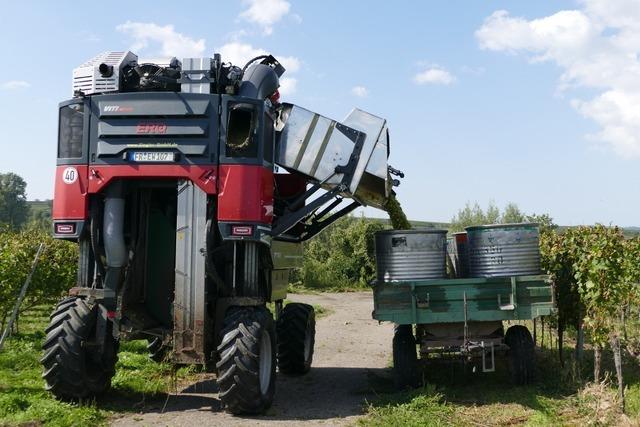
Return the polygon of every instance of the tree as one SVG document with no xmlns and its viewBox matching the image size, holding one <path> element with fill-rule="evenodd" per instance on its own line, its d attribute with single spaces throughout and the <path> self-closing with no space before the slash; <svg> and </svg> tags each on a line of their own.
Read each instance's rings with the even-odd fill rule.
<svg viewBox="0 0 640 427">
<path fill-rule="evenodd" d="M 19 175 L 12 173 L 0 174 L 0 224 L 6 224 L 14 230 L 18 229 L 24 225 L 28 218 L 29 214 L 29 208 L 26 199 L 26 183 Z"/>
<path fill-rule="evenodd" d="M 472 206 L 468 201 L 464 208 L 459 210 L 456 216 L 453 217 L 451 221 L 450 231 L 454 232 L 458 231 L 462 231 L 467 227 L 476 225 L 491 224 L 498 223 L 500 216 L 499 208 L 492 202 L 490 202 L 485 212 L 476 201 Z"/>
<path fill-rule="evenodd" d="M 347 216 L 338 221 L 304 246 L 304 262 L 301 274 L 304 286 L 320 288 L 347 289 L 357 287 L 363 288 L 368 286 L 369 282 L 375 278 L 374 236 L 376 232 L 385 229 L 381 222 L 364 218 L 358 218 L 351 216 Z"/>
<path fill-rule="evenodd" d="M 502 224 L 515 223 L 521 223 L 525 221 L 525 216 L 523 213 L 515 203 L 508 203 L 505 208 L 500 221 Z"/>
<path fill-rule="evenodd" d="M 550 232 L 558 229 L 558 225 L 554 223 L 553 218 L 551 218 L 549 214 L 535 214 L 527 215 L 525 217 L 526 222 L 536 223 L 539 224 L 541 234 L 542 233 Z"/>
</svg>

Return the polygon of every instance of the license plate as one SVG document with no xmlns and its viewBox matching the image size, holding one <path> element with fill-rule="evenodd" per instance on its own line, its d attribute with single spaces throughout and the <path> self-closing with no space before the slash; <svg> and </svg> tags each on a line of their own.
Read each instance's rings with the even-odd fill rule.
<svg viewBox="0 0 640 427">
<path fill-rule="evenodd" d="M 129 160 L 136 162 L 173 162 L 175 159 L 174 152 L 143 151 L 139 151 L 135 152 L 129 152 Z"/>
</svg>

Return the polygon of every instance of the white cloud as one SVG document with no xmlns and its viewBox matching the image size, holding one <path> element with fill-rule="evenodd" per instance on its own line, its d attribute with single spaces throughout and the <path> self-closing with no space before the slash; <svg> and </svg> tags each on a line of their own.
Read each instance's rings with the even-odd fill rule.
<svg viewBox="0 0 640 427">
<path fill-rule="evenodd" d="M 121 32 L 128 35 L 133 39 L 133 43 L 130 48 L 135 53 L 142 51 L 147 54 L 152 55 L 169 57 L 174 56 L 180 59 L 184 57 L 202 57 L 205 51 L 205 39 L 200 39 L 196 40 L 181 33 L 175 31 L 173 25 L 167 25 L 163 26 L 153 23 L 134 22 L 128 21 L 126 23 L 118 25 L 116 29 Z"/>
<path fill-rule="evenodd" d="M 261 55 L 270 54 L 267 50 L 255 47 L 250 44 L 234 41 L 224 45 L 217 50 L 221 55 L 224 62 L 230 62 L 238 66 L 243 67 L 246 62 L 255 57 Z M 290 95 L 295 92 L 298 80 L 290 75 L 299 72 L 301 66 L 301 62 L 297 57 L 289 56 L 281 56 L 273 54 L 281 63 L 285 67 L 286 71 L 285 77 L 280 78 L 280 88 L 279 90 L 282 95 Z"/>
<path fill-rule="evenodd" d="M 221 54 L 223 62 L 230 62 L 241 67 L 249 60 L 257 56 L 267 54 L 267 51 L 263 49 L 253 47 L 252 45 L 236 41 L 234 41 L 224 45 L 216 51 Z"/>
<path fill-rule="evenodd" d="M 599 91 L 592 99 L 574 99 L 571 104 L 582 115 L 596 122 L 602 128 L 594 137 L 609 144 L 615 152 L 624 157 L 640 157 L 640 9 L 636 0 L 581 0 L 582 8 L 578 10 L 563 10 L 546 17 L 530 20 L 512 16 L 506 11 L 500 10 L 487 17 L 475 34 L 481 48 L 496 51 L 504 51 L 516 54 L 523 53 L 533 62 L 553 62 L 563 70 L 558 83 L 559 89 L 565 91 L 572 88 L 584 88 Z"/>
<path fill-rule="evenodd" d="M 297 87 L 297 79 L 292 77 L 282 77 L 280 80 L 280 84 L 279 91 L 281 95 L 286 96 L 292 95 L 296 91 Z"/>
<path fill-rule="evenodd" d="M 355 86 L 351 89 L 351 93 L 356 96 L 359 97 L 364 97 L 368 96 L 369 93 L 367 88 L 363 86 Z"/>
<path fill-rule="evenodd" d="M 9 80 L 11 81 L 2 82 L 4 83 L 0 84 L 0 88 L 4 90 L 15 90 L 28 88 L 31 86 L 28 82 L 20 80 Z"/>
<path fill-rule="evenodd" d="M 267 36 L 273 33 L 273 25 L 277 22 L 284 16 L 288 14 L 291 6 L 289 2 L 285 0 L 244 0 L 243 2 L 250 7 L 241 13 L 240 17 L 248 21 L 259 25 Z"/>
<path fill-rule="evenodd" d="M 439 66 L 435 65 L 427 68 L 423 71 L 415 75 L 413 79 L 415 83 L 422 85 L 425 84 L 437 84 L 448 85 L 456 81 L 455 76 L 443 68 Z"/>
</svg>

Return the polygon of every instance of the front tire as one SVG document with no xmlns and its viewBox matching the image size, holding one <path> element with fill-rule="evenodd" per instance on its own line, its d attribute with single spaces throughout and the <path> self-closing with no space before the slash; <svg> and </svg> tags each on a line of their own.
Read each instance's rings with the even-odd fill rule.
<svg viewBox="0 0 640 427">
<path fill-rule="evenodd" d="M 412 328 L 412 325 L 396 325 L 394 329 L 393 346 L 393 367 L 394 381 L 396 388 L 401 389 L 418 386 L 418 367 L 417 360 L 416 343 Z"/>
<path fill-rule="evenodd" d="M 47 335 L 43 344 L 44 355 L 41 360 L 43 367 L 43 372 L 42 376 L 46 384 L 45 388 L 60 399 L 75 400 L 97 396 L 108 390 L 110 386 L 111 380 L 115 373 L 115 366 L 117 359 L 118 342 L 112 336 L 112 323 L 108 321 L 104 339 L 105 343 L 102 352 L 91 346 L 96 340 L 96 327 L 99 306 L 95 304 L 89 304 L 83 298 L 69 297 L 59 303 L 51 315 L 49 325 L 45 331 Z"/>
<path fill-rule="evenodd" d="M 314 309 L 311 305 L 299 303 L 290 303 L 284 307 L 282 314 L 277 323 L 278 349 L 278 366 L 281 373 L 292 375 L 301 375 L 306 374 L 310 370 L 313 358 L 315 339 L 315 314 Z"/>
<path fill-rule="evenodd" d="M 271 406 L 275 392 L 276 358 L 276 345 L 274 324 L 270 312 L 264 307 L 231 307 L 225 315 L 220 343 L 217 349 L 219 360 L 216 365 L 217 371 L 217 383 L 219 387 L 219 396 L 228 411 L 234 414 L 261 414 Z"/>
<path fill-rule="evenodd" d="M 513 325 L 506 332 L 504 341 L 509 347 L 509 356 L 512 379 L 515 385 L 525 385 L 530 384 L 534 381 L 535 367 L 535 357 L 534 344 L 529 330 L 525 327 L 521 325 Z"/>
</svg>

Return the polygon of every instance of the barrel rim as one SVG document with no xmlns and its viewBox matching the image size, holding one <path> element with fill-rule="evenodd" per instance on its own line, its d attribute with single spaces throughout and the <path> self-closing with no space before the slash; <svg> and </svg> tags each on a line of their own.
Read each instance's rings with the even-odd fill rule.
<svg viewBox="0 0 640 427">
<path fill-rule="evenodd" d="M 376 236 L 381 235 L 406 234 L 447 234 L 449 230 L 443 229 L 412 229 L 410 230 L 382 230 L 375 233 Z"/>
<path fill-rule="evenodd" d="M 498 224 L 494 224 L 473 226 L 465 227 L 466 232 L 473 231 L 491 229 L 499 229 L 504 228 L 508 229 L 512 228 L 535 227 L 539 228 L 540 224 L 535 222 L 528 223 L 524 222 L 522 223 Z"/>
</svg>

